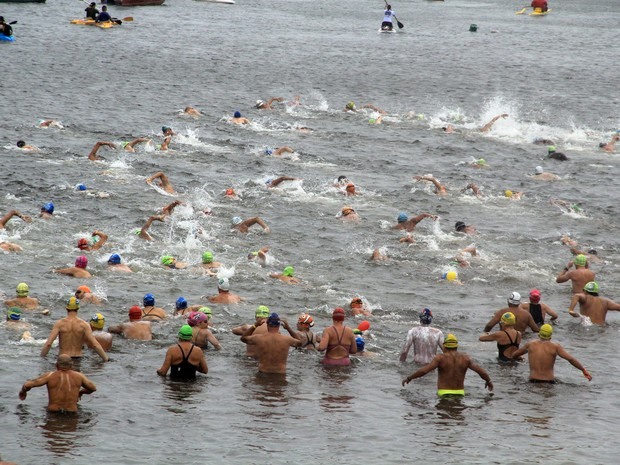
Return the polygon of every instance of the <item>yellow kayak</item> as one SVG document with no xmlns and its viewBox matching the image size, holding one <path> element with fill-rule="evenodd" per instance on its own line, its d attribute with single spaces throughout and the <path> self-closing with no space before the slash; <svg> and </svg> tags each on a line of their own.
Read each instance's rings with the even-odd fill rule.
<svg viewBox="0 0 620 465">
<path fill-rule="evenodd" d="M 545 15 L 553 10 L 549 9 L 545 11 L 544 11 L 540 8 L 536 8 L 528 15 L 533 16 L 538 16 Z"/>
<path fill-rule="evenodd" d="M 72 25 L 73 24 L 81 25 L 94 26 L 105 29 L 110 28 L 111 28 L 118 25 L 118 24 L 112 21 L 96 22 L 95 20 L 89 19 L 75 19 L 70 21 Z"/>
</svg>

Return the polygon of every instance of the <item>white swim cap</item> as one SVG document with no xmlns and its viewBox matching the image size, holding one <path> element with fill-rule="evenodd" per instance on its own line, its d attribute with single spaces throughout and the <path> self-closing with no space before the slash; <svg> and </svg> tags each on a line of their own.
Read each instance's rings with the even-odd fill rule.
<svg viewBox="0 0 620 465">
<path fill-rule="evenodd" d="M 535 174 L 543 174 L 544 170 L 543 170 L 542 166 L 536 166 L 535 170 Z"/>
<path fill-rule="evenodd" d="M 512 292 L 508 298 L 508 302 L 509 304 L 518 305 L 521 303 L 521 297 L 519 293 L 517 292 Z"/>
</svg>

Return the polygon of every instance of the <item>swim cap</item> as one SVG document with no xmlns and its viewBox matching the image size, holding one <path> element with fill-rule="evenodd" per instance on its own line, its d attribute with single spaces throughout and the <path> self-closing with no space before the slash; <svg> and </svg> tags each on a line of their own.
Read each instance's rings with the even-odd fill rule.
<svg viewBox="0 0 620 465">
<path fill-rule="evenodd" d="M 508 298 L 508 302 L 509 304 L 518 305 L 521 303 L 521 297 L 519 293 L 517 292 L 512 292 Z"/>
<path fill-rule="evenodd" d="M 376 122 L 377 120 L 373 118 L 369 118 L 368 122 L 371 124 L 377 123 Z"/>
<path fill-rule="evenodd" d="M 269 156 L 270 155 L 272 155 L 274 150 L 270 148 L 266 148 L 264 151 L 265 154 Z"/>
<path fill-rule="evenodd" d="M 294 273 L 294 269 L 292 266 L 289 266 L 285 267 L 282 274 L 284 275 L 282 276 L 293 277 Z"/>
<path fill-rule="evenodd" d="M 270 312 L 269 308 L 266 306 L 262 305 L 258 307 L 255 313 L 255 317 L 259 318 L 265 318 L 269 316 Z"/>
<path fill-rule="evenodd" d="M 166 266 L 170 266 L 174 265 L 175 260 L 176 259 L 172 256 L 167 255 L 162 257 L 161 258 L 160 260 L 162 265 Z"/>
<path fill-rule="evenodd" d="M 539 331 L 539 335 L 540 339 L 551 339 L 551 338 L 553 331 L 553 327 L 549 324 L 544 324 L 540 327 Z"/>
<path fill-rule="evenodd" d="M 176 302 L 175 305 L 177 310 L 179 310 L 186 309 L 188 306 L 188 304 L 185 298 L 183 297 L 179 297 Z"/>
<path fill-rule="evenodd" d="M 188 341 L 192 339 L 193 334 L 192 329 L 189 325 L 184 325 L 179 329 L 178 334 L 178 339 Z"/>
<path fill-rule="evenodd" d="M 153 294 L 149 293 L 147 293 L 143 298 L 143 305 L 146 306 L 154 306 L 155 304 L 155 299 Z"/>
<path fill-rule="evenodd" d="M 261 99 L 257 100 L 255 106 L 256 108 L 260 108 L 264 103 Z"/>
<path fill-rule="evenodd" d="M 162 126 L 162 133 L 164 133 L 164 135 L 167 131 L 168 130 L 172 129 L 171 128 L 166 126 Z"/>
<path fill-rule="evenodd" d="M 25 146 L 25 141 L 21 140 L 18 140 L 16 144 L 18 148 L 21 148 Z"/>
<path fill-rule="evenodd" d="M 28 296 L 29 292 L 29 287 L 25 282 L 24 284 L 23 282 L 18 284 L 16 288 L 16 292 L 17 296 L 22 297 Z"/>
<path fill-rule="evenodd" d="M 445 273 L 445 279 L 448 281 L 455 281 L 458 277 L 457 271 L 451 270 Z"/>
<path fill-rule="evenodd" d="M 407 221 L 408 220 L 408 216 L 406 213 L 402 212 L 398 215 L 397 219 L 398 223 L 402 223 Z"/>
<path fill-rule="evenodd" d="M 54 210 L 54 204 L 51 202 L 44 204 L 41 208 L 41 210 L 46 212 L 50 214 L 53 214 Z"/>
<path fill-rule="evenodd" d="M 206 322 L 208 322 L 208 318 L 206 314 L 201 312 L 192 312 L 189 316 L 187 321 L 190 326 L 196 326 L 201 323 Z"/>
<path fill-rule="evenodd" d="M 346 109 L 350 110 L 354 110 L 355 108 L 355 106 L 354 102 L 350 101 L 346 104 Z"/>
<path fill-rule="evenodd" d="M 90 322 L 91 327 L 98 330 L 102 330 L 104 327 L 105 320 L 104 316 L 100 313 L 96 313 L 91 317 Z"/>
<path fill-rule="evenodd" d="M 338 182 L 340 182 L 348 179 L 347 178 L 345 175 L 340 175 L 337 179 Z"/>
<path fill-rule="evenodd" d="M 587 262 L 587 258 L 585 255 L 581 254 L 579 254 L 573 259 L 573 263 L 577 266 L 585 266 Z"/>
<path fill-rule="evenodd" d="M 354 210 L 352 207 L 348 206 L 344 206 L 341 211 L 342 214 L 346 216 L 348 214 L 355 211 Z"/>
<path fill-rule="evenodd" d="M 590 294 L 598 294 L 599 292 L 599 285 L 595 281 L 591 281 L 586 284 L 583 289 L 586 292 Z"/>
<path fill-rule="evenodd" d="M 354 330 L 353 328 L 353 333 L 356 335 L 362 335 L 362 331 L 356 328 Z"/>
<path fill-rule="evenodd" d="M 90 293 L 92 292 L 90 288 L 88 286 L 84 285 L 77 287 L 76 291 L 81 291 L 86 293 Z"/>
<path fill-rule="evenodd" d="M 365 347 L 365 342 L 362 336 L 357 336 L 355 340 L 356 341 L 357 349 L 358 352 L 363 352 Z"/>
<path fill-rule="evenodd" d="M 218 282 L 218 288 L 223 291 L 229 291 L 230 287 L 228 278 L 220 278 Z"/>
<path fill-rule="evenodd" d="M 355 185 L 352 183 L 348 183 L 346 186 L 346 190 L 350 192 L 353 191 L 354 193 L 355 189 Z"/>
<path fill-rule="evenodd" d="M 448 349 L 456 349 L 458 346 L 458 341 L 456 337 L 452 334 L 448 334 L 445 338 L 443 344 L 444 347 Z"/>
<path fill-rule="evenodd" d="M 80 250 L 84 250 L 88 248 L 89 248 L 90 245 L 87 239 L 83 238 L 82 238 L 78 240 L 77 246 Z"/>
<path fill-rule="evenodd" d="M 556 147 L 552 145 L 547 147 L 548 153 L 552 153 L 556 152 Z"/>
<path fill-rule="evenodd" d="M 335 309 L 334 310 L 332 314 L 332 319 L 335 321 L 344 321 L 345 317 L 345 312 L 343 308 L 339 307 Z"/>
<path fill-rule="evenodd" d="M 138 320 L 142 318 L 142 310 L 139 306 L 135 305 L 130 308 L 128 313 L 130 321 L 131 320 Z"/>
<path fill-rule="evenodd" d="M 235 111 L 234 114 L 234 118 L 239 118 L 241 117 L 241 113 L 239 111 Z"/>
<path fill-rule="evenodd" d="M 83 255 L 78 257 L 77 257 L 75 261 L 75 266 L 79 268 L 85 269 L 87 267 L 88 261 L 87 257 Z"/>
<path fill-rule="evenodd" d="M 75 311 L 79 310 L 80 306 L 80 302 L 76 297 L 72 296 L 66 302 L 66 309 L 69 310 L 75 310 Z"/>
<path fill-rule="evenodd" d="M 588 254 L 595 255 L 597 255 L 598 254 L 596 249 L 591 248 L 591 249 L 588 250 Z"/>
<path fill-rule="evenodd" d="M 6 319 L 12 321 L 19 321 L 21 318 L 22 311 L 20 308 L 14 307 L 10 307 L 12 308 L 7 309 L 7 315 Z"/>
<path fill-rule="evenodd" d="M 455 229 L 457 232 L 461 232 L 462 231 L 466 228 L 466 224 L 464 223 L 465 222 L 459 221 L 455 223 Z"/>
<path fill-rule="evenodd" d="M 535 304 L 539 303 L 541 298 L 541 294 L 539 290 L 535 289 L 532 289 L 529 294 L 530 302 Z"/>
<path fill-rule="evenodd" d="M 542 166 L 536 166 L 535 169 L 535 174 L 543 174 L 544 170 L 543 170 Z"/>
<path fill-rule="evenodd" d="M 513 192 L 510 190 L 505 190 L 504 195 L 506 196 L 504 197 L 511 198 L 513 196 Z"/>
<path fill-rule="evenodd" d="M 268 326 L 275 327 L 280 326 L 281 321 L 279 315 L 276 313 L 271 313 L 268 318 L 266 323 Z"/>
<path fill-rule="evenodd" d="M 299 316 L 298 321 L 299 324 L 306 325 L 310 327 L 314 327 L 314 322 L 312 316 L 304 313 Z"/>
<path fill-rule="evenodd" d="M 213 253 L 208 251 L 205 251 L 202 255 L 202 263 L 205 264 L 212 263 L 213 261 Z"/>
<path fill-rule="evenodd" d="M 505 325 L 514 325 L 516 324 L 516 320 L 515 315 L 511 312 L 507 312 L 502 315 L 501 319 L 501 323 Z"/>
<path fill-rule="evenodd" d="M 236 226 L 242 223 L 243 221 L 240 217 L 236 216 L 232 218 L 232 223 L 235 227 Z"/>
<path fill-rule="evenodd" d="M 429 308 L 424 308 L 419 314 L 419 318 L 421 323 L 425 325 L 429 325 L 432 323 L 432 319 L 433 317 L 432 313 Z"/>
<path fill-rule="evenodd" d="M 235 195 L 235 193 L 233 189 L 231 188 L 227 188 L 225 192 L 225 195 Z"/>
<path fill-rule="evenodd" d="M 199 308 L 198 311 L 199 312 L 206 314 L 208 316 L 212 316 L 212 310 L 208 307 L 204 306 Z"/>
<path fill-rule="evenodd" d="M 361 331 L 366 331 L 370 329 L 370 323 L 366 320 L 364 320 L 360 322 L 357 329 Z"/>
<path fill-rule="evenodd" d="M 487 164 L 486 160 L 482 158 L 481 158 L 476 161 L 476 162 L 478 165 L 483 166 Z"/>
<path fill-rule="evenodd" d="M 87 186 L 81 183 L 75 186 L 76 190 L 83 191 L 87 190 Z"/>
<path fill-rule="evenodd" d="M 108 264 L 116 265 L 121 263 L 121 258 L 119 254 L 113 254 L 109 257 L 108 262 Z"/>
</svg>

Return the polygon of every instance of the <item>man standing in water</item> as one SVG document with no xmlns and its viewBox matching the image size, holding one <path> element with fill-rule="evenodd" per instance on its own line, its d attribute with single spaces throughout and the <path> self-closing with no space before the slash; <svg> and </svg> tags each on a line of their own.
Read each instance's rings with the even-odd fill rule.
<svg viewBox="0 0 620 465">
<path fill-rule="evenodd" d="M 591 381 L 592 377 L 579 361 L 569 354 L 559 343 L 555 343 L 551 341 L 553 331 L 553 327 L 548 324 L 544 324 L 539 331 L 539 340 L 529 342 L 524 346 L 513 353 L 512 358 L 517 359 L 528 352 L 528 361 L 530 369 L 529 381 L 533 383 L 544 383 L 555 384 L 554 371 L 554 367 L 555 361 L 558 355 L 566 360 L 583 373 L 584 377 Z"/>
<path fill-rule="evenodd" d="M 609 310 L 616 311 L 620 311 L 620 304 L 605 298 L 599 297 L 599 285 L 593 281 L 586 284 L 583 289 L 583 293 L 577 293 L 573 295 L 568 312 L 571 316 L 578 318 L 582 316 L 589 317 L 593 324 L 601 325 L 605 325 L 606 315 Z M 573 311 L 578 302 L 580 306 L 580 314 Z"/>
<path fill-rule="evenodd" d="M 520 307 L 521 301 L 520 303 L 521 298 L 520 294 L 513 291 L 507 300 L 508 306 L 509 307 L 498 310 L 484 328 L 484 332 L 488 333 L 500 322 L 502 317 L 506 312 L 510 312 L 515 316 L 516 320 L 515 329 L 523 335 L 528 326 L 535 333 L 537 333 L 539 329 L 530 313 L 526 310 Z"/>
<path fill-rule="evenodd" d="M 236 335 L 244 336 L 248 334 L 252 334 L 256 336 L 267 333 L 267 325 L 263 326 L 263 324 L 270 315 L 269 308 L 263 305 L 260 305 L 255 312 L 255 323 L 251 325 L 245 324 L 232 329 L 232 333 Z M 257 358 L 257 349 L 254 345 L 246 344 L 246 356 Z M 252 333 L 248 333 L 250 329 L 252 329 Z"/>
<path fill-rule="evenodd" d="M 582 254 L 578 254 L 572 261 L 570 261 L 560 274 L 556 277 L 556 283 L 563 283 L 567 281 L 572 281 L 572 290 L 573 294 L 581 292 L 586 284 L 595 280 L 595 273 L 589 269 L 588 261 L 586 256 Z M 569 270 L 573 265 L 575 266 L 575 270 Z"/>
<path fill-rule="evenodd" d="M 401 351 L 400 358 L 400 362 L 405 362 L 410 349 L 413 345 L 414 351 L 414 362 L 421 364 L 426 364 L 430 363 L 437 353 L 437 349 L 443 352 L 443 333 L 439 329 L 431 327 L 433 316 L 429 308 L 424 308 L 419 314 L 420 326 L 415 326 L 409 330 L 405 343 Z"/>
<path fill-rule="evenodd" d="M 290 326 L 286 320 L 281 320 L 277 313 L 273 313 L 266 319 L 267 332 L 259 335 L 253 335 L 256 326 L 252 325 L 245 334 L 241 337 L 241 341 L 247 344 L 256 346 L 259 372 L 271 374 L 285 374 L 287 361 L 289 352 L 289 347 L 300 347 L 302 343 L 301 338 Z M 280 323 L 289 332 L 288 336 L 279 333 Z M 259 326 L 263 324 L 266 320 L 260 320 Z"/>
<path fill-rule="evenodd" d="M 108 362 L 108 357 L 99 343 L 93 336 L 89 323 L 77 317 L 77 313 L 79 309 L 79 300 L 72 296 L 68 300 L 66 305 L 67 317 L 60 320 L 55 323 L 50 334 L 41 351 L 41 356 L 45 357 L 48 353 L 53 343 L 58 336 L 59 340 L 59 352 L 67 355 L 72 358 L 79 358 L 83 356 L 82 347 L 86 344 L 97 352 L 104 362 Z"/>
<path fill-rule="evenodd" d="M 474 363 L 468 355 L 457 351 L 458 345 L 458 339 L 452 334 L 448 334 L 444 341 L 444 353 L 434 357 L 431 363 L 421 368 L 406 378 L 402 382 L 403 387 L 414 379 L 421 377 L 438 368 L 437 392 L 440 397 L 454 395 L 461 396 L 465 396 L 464 385 L 465 377 L 468 369 L 475 371 L 485 382 L 485 386 L 489 391 L 493 391 L 493 384 L 487 372 L 481 367 Z"/>
<path fill-rule="evenodd" d="M 49 412 L 70 413 L 74 413 L 78 411 L 78 402 L 83 394 L 90 394 L 96 391 L 96 387 L 94 383 L 81 373 L 73 370 L 73 366 L 72 357 L 66 354 L 62 354 L 58 356 L 56 366 L 57 370 L 53 372 L 49 372 L 33 380 L 28 380 L 22 387 L 19 393 L 19 397 L 22 401 L 26 399 L 28 391 L 34 387 L 47 386 L 48 394 L 48 405 L 47 409 Z"/>
</svg>

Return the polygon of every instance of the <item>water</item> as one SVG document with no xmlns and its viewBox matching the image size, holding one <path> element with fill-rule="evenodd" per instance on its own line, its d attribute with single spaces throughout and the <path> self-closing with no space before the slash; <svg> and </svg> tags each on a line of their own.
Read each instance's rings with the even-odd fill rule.
<svg viewBox="0 0 620 465">
<path fill-rule="evenodd" d="M 0 85 L 3 108 L 0 149 L 1 213 L 15 208 L 34 217 L 43 203 L 55 202 L 55 219 L 25 224 L 14 218 L 0 236 L 25 248 L 21 254 L 2 254 L 1 290 L 11 297 L 18 282 L 25 281 L 53 316 L 28 315 L 34 339 L 46 339 L 54 320 L 64 316 L 64 300 L 83 282 L 50 272 L 75 261 L 77 240 L 98 228 L 110 235 L 110 245 L 88 254 L 93 277 L 87 284 L 108 301 L 103 307 L 83 306 L 81 317 L 103 311 L 107 325 L 126 321 L 127 310 L 150 291 L 167 311 L 182 294 L 191 305 L 216 292 L 216 280 L 190 270 L 171 272 L 158 267 L 164 253 L 196 266 L 204 249 L 212 250 L 231 276 L 232 290 L 248 300 L 236 307 L 212 306 L 223 351 L 208 354 L 209 375 L 188 387 L 161 380 L 155 373 L 180 324 L 178 319 L 156 326 L 154 342 L 138 343 L 116 338 L 108 365 L 89 353 L 79 368 L 98 385 L 98 392 L 84 398 L 76 420 L 46 415 L 45 389 L 32 390 L 23 404 L 16 396 L 22 382 L 53 368 L 56 349 L 45 359 L 39 358 L 40 344 L 18 344 L 19 335 L 0 325 L 0 373 L 2 458 L 24 464 L 217 462 L 222 463 L 288 463 L 299 460 L 335 463 L 401 463 L 415 459 L 427 463 L 616 463 L 613 430 L 620 407 L 612 392 L 619 363 L 609 356 L 619 325 L 612 311 L 606 328 L 580 325 L 568 319 L 569 285 L 557 285 L 554 278 L 572 256 L 558 239 L 567 233 L 585 247 L 596 247 L 603 261 L 594 266 L 603 296 L 620 300 L 617 229 L 617 156 L 597 149 L 618 127 L 618 66 L 609 45 L 615 43 L 620 12 L 617 2 L 601 0 L 596 7 L 574 0 L 552 2 L 553 13 L 539 18 L 513 14 L 523 5 L 507 1 L 393 3 L 393 8 L 406 29 L 397 34 L 378 34 L 383 4 L 368 1 L 308 2 L 239 1 L 233 6 L 177 0 L 160 7 L 110 8 L 114 16 L 136 19 L 110 31 L 68 24 L 86 8 L 81 2 L 60 0 L 41 5 L 3 4 L 1 14 L 15 25 L 16 43 L 0 46 L 6 73 Z M 377 357 L 359 359 L 349 371 L 324 371 L 315 356 L 291 353 L 286 381 L 256 375 L 256 363 L 243 358 L 244 347 L 228 329 L 252 320 L 254 309 L 263 303 L 294 322 L 300 312 L 311 312 L 320 330 L 328 325 L 332 308 L 346 305 L 354 295 L 362 295 L 374 309 L 367 346 Z M 595 377 L 590 384 L 567 361 L 557 361 L 558 386 L 529 386 L 526 367 L 498 367 L 494 345 L 476 342 L 484 324 L 514 290 L 525 296 L 534 286 L 561 316 L 554 335 Z M 467 397 L 458 403 L 437 400 L 434 373 L 401 388 L 400 380 L 416 368 L 398 363 L 400 346 L 422 307 L 432 308 L 435 326 L 459 336 L 460 346 L 490 372 L 496 394 L 488 396 L 475 373 L 466 379 Z M 161 143 L 160 126 L 171 126 L 178 133 L 168 154 L 142 147 L 134 154 L 101 150 L 105 163 L 86 160 L 96 140 L 119 142 L 146 135 Z M 152 225 L 153 243 L 142 242 L 132 233 L 160 208 L 178 198 L 144 184 L 146 176 L 163 169 L 185 203 L 165 222 Z M 414 232 L 415 244 L 401 244 L 391 227 L 402 210 L 412 215 L 427 211 L 441 216 L 437 223 L 425 219 Z M 463 286 L 441 280 L 457 250 L 474 242 L 481 256 L 459 272 Z M 273 232 L 230 233 L 229 220 L 235 216 L 262 216 Z M 257 98 L 302 96 L 303 107 L 260 112 L 251 108 Z M 389 112 L 382 125 L 368 125 L 373 113 L 347 114 L 341 111 L 348 100 L 373 104 Z M 563 163 L 545 159 L 545 147 L 531 143 L 539 137 L 551 138 L 571 160 Z M 362 195 L 347 200 L 331 184 L 341 173 L 353 180 Z M 448 186 L 448 196 L 439 197 L 412 176 L 431 173 Z M 130 275 L 112 274 L 104 268 L 108 255 L 116 252 L 136 272 Z M 265 269 L 247 261 L 246 254 L 268 244 L 275 258 Z M 267 276 L 292 264 L 303 286 L 287 286 Z M 301 178 L 302 183 L 267 191 L 263 181 L 283 174 Z M 344 224 L 334 216 L 348 203 L 364 217 L 360 224 Z M 555 183 L 536 182 L 529 176 L 538 164 L 563 178 Z M 554 197 L 582 205 L 583 214 L 567 214 L 548 202 Z M 472 238 L 452 233 L 456 220 L 475 225 L 480 234 Z M 295 147 L 295 157 L 265 157 L 265 147 Z M 237 108 L 253 122 L 249 127 L 235 127 L 226 121 Z M 511 115 L 483 135 L 474 130 L 501 112 Z M 42 149 L 38 154 L 23 154 L 13 146 L 19 138 Z M 66 129 L 36 129 L 41 118 L 58 118 Z M 459 191 L 473 181 L 486 193 L 480 200 Z M 100 198 L 73 190 L 79 181 L 110 197 Z M 189 104 L 205 114 L 197 120 L 179 114 Z M 367 259 L 379 247 L 391 258 L 374 264 Z M 470 169 L 465 162 L 484 157 L 489 169 Z M 525 192 L 520 202 L 504 198 L 504 189 Z M 232 186 L 243 200 L 229 202 L 222 193 Z M 454 124 L 457 133 L 444 135 L 441 126 Z"/>
</svg>

